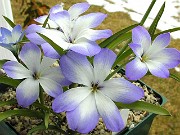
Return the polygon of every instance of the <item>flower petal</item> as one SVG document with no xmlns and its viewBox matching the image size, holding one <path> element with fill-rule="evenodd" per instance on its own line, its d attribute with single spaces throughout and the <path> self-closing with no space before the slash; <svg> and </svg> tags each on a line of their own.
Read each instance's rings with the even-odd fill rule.
<svg viewBox="0 0 180 135">
<path fill-rule="evenodd" d="M 98 53 L 99 53 L 101 49 L 100 47 L 96 42 L 88 40 L 84 38 L 82 38 L 78 40 L 75 44 L 70 44 L 72 45 L 68 48 L 71 50 L 84 55 L 89 56 L 93 56 Z"/>
<path fill-rule="evenodd" d="M 47 78 L 52 80 L 55 81 L 63 86 L 66 86 L 72 83 L 64 77 L 62 73 L 61 69 L 58 64 L 57 66 L 53 65 L 57 63 L 54 63 L 57 61 L 55 60 L 44 56 L 42 60 L 40 70 L 41 78 Z"/>
<path fill-rule="evenodd" d="M 26 35 L 33 33 L 39 32 L 44 30 L 46 29 L 42 27 L 42 26 L 34 24 L 32 24 L 28 26 L 25 31 Z"/>
<path fill-rule="evenodd" d="M 50 39 L 55 43 L 62 48 L 62 49 L 67 50 L 71 44 L 72 43 L 68 43 L 66 37 L 65 36 L 61 31 L 52 29 L 46 29 L 45 31 L 41 32 L 40 33 L 44 35 Z"/>
<path fill-rule="evenodd" d="M 20 83 L 16 89 L 16 96 L 18 104 L 23 107 L 26 107 L 30 105 L 38 99 L 39 95 L 39 83 L 38 81 L 33 79 L 34 78 L 29 78 L 27 79 L 26 79 Z"/>
<path fill-rule="evenodd" d="M 46 28 L 50 28 L 48 27 L 52 28 L 56 28 L 55 29 L 59 27 L 55 22 L 49 19 L 48 18 L 47 24 L 49 25 L 46 25 Z M 47 19 L 48 15 L 44 15 L 39 17 L 33 20 L 35 20 L 35 21 L 41 24 L 44 24 L 45 20 Z"/>
<path fill-rule="evenodd" d="M 82 2 L 84 3 L 79 3 L 75 4 L 69 8 L 68 12 L 69 12 L 71 19 L 72 20 L 76 20 L 78 17 L 80 15 L 86 11 L 90 6 L 87 2 Z"/>
<path fill-rule="evenodd" d="M 71 35 L 78 35 L 78 33 L 85 29 L 90 28 L 94 28 L 98 26 L 98 24 L 99 26 L 101 22 L 105 19 L 107 15 L 102 13 L 89 13 L 91 14 L 84 15 L 79 17 L 75 23 L 74 25 L 73 34 Z"/>
<path fill-rule="evenodd" d="M 3 68 L 8 76 L 14 79 L 19 79 L 28 78 L 32 78 L 32 72 L 26 68 L 21 64 L 15 61 L 10 61 L 6 62 L 3 66 Z"/>
<path fill-rule="evenodd" d="M 51 45 L 47 43 L 43 43 L 45 44 L 41 44 L 41 46 L 45 56 L 48 57 L 55 59 L 60 59 L 60 57 L 61 57 Z"/>
<path fill-rule="evenodd" d="M 51 79 L 43 77 L 39 77 L 41 78 L 39 80 L 40 84 L 46 93 L 51 96 L 55 98 L 56 97 L 60 95 L 60 93 L 61 95 L 63 91 L 61 86 L 60 83 L 57 82 Z"/>
<path fill-rule="evenodd" d="M 111 99 L 104 95 L 99 91 L 95 94 L 96 105 L 99 113 L 102 118 L 104 123 L 107 128 L 108 129 L 114 132 L 117 132 L 123 129 L 125 126 L 122 119 L 120 115 L 120 113 L 118 109 L 114 103 Z"/>
<path fill-rule="evenodd" d="M 14 55 L 10 50 L 0 46 L 0 60 L 8 60 L 17 61 L 16 57 Z"/>
<path fill-rule="evenodd" d="M 159 50 L 163 49 L 169 45 L 170 41 L 170 33 L 163 33 L 165 34 L 160 34 L 160 35 L 156 37 L 152 44 L 152 47 L 155 49 Z"/>
<path fill-rule="evenodd" d="M 38 72 L 40 67 L 41 53 L 40 48 L 36 45 L 32 43 L 26 43 L 22 48 L 19 55 L 20 58 L 23 62 L 29 69 L 30 70 L 33 72 Z"/>
<path fill-rule="evenodd" d="M 62 30 L 64 34 L 68 37 L 70 35 L 68 35 L 70 32 L 71 27 L 70 22 L 70 16 L 68 12 L 66 11 L 61 11 L 63 12 L 58 12 L 54 14 L 51 14 L 50 19 L 58 24 L 59 26 Z"/>
<path fill-rule="evenodd" d="M 55 99 L 52 105 L 53 111 L 57 113 L 67 111 L 71 111 L 75 109 L 90 93 L 91 92 L 88 87 L 76 87 L 78 88 L 73 88 L 69 90 L 68 90 L 62 94 L 55 98 Z"/>
<path fill-rule="evenodd" d="M 107 38 L 111 36 L 112 35 L 112 31 L 110 30 L 97 30 L 87 29 L 85 30 L 80 33 L 79 34 L 76 38 L 76 40 L 80 39 L 81 38 L 85 38 L 89 40 L 94 41 L 104 38 Z"/>
<path fill-rule="evenodd" d="M 164 49 L 157 54 L 159 55 L 156 55 L 152 58 L 150 58 L 154 61 L 160 62 L 161 63 L 167 67 L 168 69 L 173 68 L 179 65 L 180 63 L 180 53 L 177 49 L 173 48 L 166 48 Z"/>
<path fill-rule="evenodd" d="M 12 33 L 12 41 L 13 39 L 14 43 L 19 42 L 20 39 L 21 41 L 21 39 L 24 34 L 23 34 L 21 25 L 17 25 L 13 28 Z"/>
<path fill-rule="evenodd" d="M 47 29 L 45 29 L 38 25 L 33 24 L 29 26 L 28 26 L 26 30 L 25 29 L 26 36 L 32 43 L 40 45 L 46 42 L 44 39 L 39 36 L 36 32 L 40 33 L 46 30 Z"/>
<path fill-rule="evenodd" d="M 63 11 L 63 9 L 62 5 L 56 4 L 58 5 L 53 6 L 50 10 L 49 12 L 50 14 L 59 12 Z"/>
<path fill-rule="evenodd" d="M 168 78 L 169 76 L 169 72 L 167 68 L 168 67 L 166 67 L 162 64 L 160 62 L 152 61 L 154 60 L 150 60 L 146 62 L 148 68 L 151 73 L 155 76 L 163 78 Z"/>
<path fill-rule="evenodd" d="M 129 109 L 121 109 L 120 112 L 122 118 L 124 123 L 125 123 L 126 126 L 128 118 L 129 115 L 129 111 L 130 113 Z"/>
<path fill-rule="evenodd" d="M 159 55 L 160 52 L 164 49 L 165 49 L 166 45 L 167 47 L 170 42 L 170 34 L 168 33 L 164 33 L 166 34 L 161 34 L 158 36 L 156 38 L 153 42 L 152 44 L 145 54 L 147 56 L 151 58 L 152 57 Z"/>
<path fill-rule="evenodd" d="M 133 43 L 138 44 L 140 44 L 142 47 L 145 53 L 147 51 L 151 43 L 151 38 L 148 32 L 145 28 L 141 26 L 139 26 L 135 27 L 132 31 L 132 39 Z"/>
<path fill-rule="evenodd" d="M 4 37 L 11 37 L 11 31 L 3 27 L 0 28 L 1 32 L 1 35 Z"/>
<path fill-rule="evenodd" d="M 40 66 L 40 70 L 42 71 L 40 71 L 42 75 L 44 71 L 46 74 L 46 70 L 50 69 L 51 67 L 52 69 L 53 64 L 58 60 L 50 58 L 49 57 L 43 56 Z"/>
<path fill-rule="evenodd" d="M 134 102 L 142 98 L 143 98 L 144 94 L 144 91 L 140 88 L 136 86 L 130 82 L 122 78 L 115 78 L 117 79 L 112 79 L 104 82 L 101 90 L 102 93 L 114 101 L 119 102 L 121 102 L 127 104 Z"/>
<path fill-rule="evenodd" d="M 130 113 L 129 109 L 121 109 L 120 112 L 121 118 L 122 116 L 123 121 L 125 124 L 126 126 L 127 124 L 128 117 L 129 115 L 129 111 Z M 112 132 L 112 135 L 117 135 L 119 133 L 117 132 Z"/>
<path fill-rule="evenodd" d="M 66 54 L 67 55 L 62 56 L 60 60 L 60 65 L 63 73 L 66 78 L 72 82 L 82 84 L 89 86 L 91 86 L 91 83 L 94 77 L 93 76 L 92 66 L 87 59 L 86 56 L 70 51 Z"/>
<path fill-rule="evenodd" d="M 130 47 L 133 51 L 137 57 L 141 58 L 141 57 L 143 53 L 143 49 L 141 45 L 140 44 L 130 43 L 129 45 Z"/>
<path fill-rule="evenodd" d="M 136 58 L 127 64 L 126 65 L 125 73 L 126 77 L 130 80 L 137 80 L 141 78 L 147 73 L 148 69 L 145 63 L 141 62 L 142 61 L 138 58 Z"/>
<path fill-rule="evenodd" d="M 93 130 L 96 126 L 99 120 L 99 115 L 97 111 L 94 95 L 92 92 L 91 94 L 82 101 L 77 108 L 71 111 L 66 112 L 66 115 L 69 127 L 71 128 L 69 129 L 75 130 L 81 133 L 85 134 Z M 88 123 L 88 127 L 87 125 Z"/>
<path fill-rule="evenodd" d="M 49 15 L 44 15 L 39 17 L 33 20 L 35 20 L 35 21 L 41 24 L 43 24 L 48 16 Z"/>
<path fill-rule="evenodd" d="M 110 72 L 112 66 L 116 58 L 116 54 L 112 51 L 109 49 L 102 48 L 100 52 L 96 55 L 94 56 L 94 60 L 93 64 L 94 68 L 95 81 L 97 81 L 100 85 L 103 82 Z"/>
</svg>

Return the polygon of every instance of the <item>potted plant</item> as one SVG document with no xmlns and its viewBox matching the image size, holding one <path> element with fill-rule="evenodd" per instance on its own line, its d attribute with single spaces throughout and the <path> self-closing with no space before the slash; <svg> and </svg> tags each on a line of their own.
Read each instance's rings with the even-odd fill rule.
<svg viewBox="0 0 180 135">
<path fill-rule="evenodd" d="M 127 111 L 123 113 L 122 109 L 131 109 L 147 111 L 153 113 L 146 117 L 143 123 L 151 123 L 155 114 L 166 115 L 170 115 L 168 111 L 160 106 L 142 101 L 145 96 L 145 90 L 133 84 L 129 81 L 141 79 L 145 74 L 151 74 L 163 78 L 170 77 L 168 69 L 172 68 L 180 64 L 180 52 L 172 48 L 166 48 L 170 41 L 170 36 L 169 32 L 176 31 L 172 29 L 154 35 L 156 27 L 165 7 L 165 2 L 162 6 L 148 31 L 142 26 L 150 12 L 156 0 L 153 0 L 149 8 L 140 23 L 128 27 L 112 35 L 111 30 L 92 30 L 96 27 L 105 19 L 107 15 L 100 13 L 92 13 L 85 15 L 81 15 L 91 6 L 87 3 L 78 3 L 70 7 L 69 10 L 64 10 L 61 5 L 57 5 L 51 8 L 48 15 L 42 16 L 34 20 L 43 25 L 32 24 L 23 31 L 20 25 L 15 25 L 12 21 L 4 17 L 13 28 L 12 32 L 2 26 L 1 30 L 0 45 L 2 46 L 0 49 L 1 53 L 0 57 L 4 74 L 0 77 L 0 82 L 15 87 L 16 100 L 1 101 L 0 106 L 7 105 L 16 105 L 12 110 L 6 110 L 0 113 L 0 119 L 1 121 L 11 116 L 19 115 L 32 117 L 36 117 L 41 120 L 37 125 L 28 131 L 28 134 L 41 130 L 52 130 L 64 134 L 76 134 L 80 133 L 84 134 L 92 132 L 100 120 L 104 125 L 103 127 L 110 132 L 120 132 L 124 130 L 127 119 Z M 127 42 L 118 55 L 108 48 L 112 49 L 125 40 Z M 125 77 L 113 78 L 123 67 L 125 65 Z M 128 134 L 137 133 L 139 129 L 143 129 L 138 123 L 136 127 L 123 134 Z M 108 38 L 98 45 L 95 41 L 103 38 Z M 165 102 L 164 98 L 159 96 L 161 105 Z M 148 125 L 147 130 L 142 133 L 147 134 L 150 126 Z M 130 55 L 131 59 L 126 60 Z M 132 30 L 132 34 L 128 33 Z M 155 95 L 159 94 L 155 91 Z M 178 80 L 176 76 L 173 77 Z M 139 83 L 144 85 L 141 81 Z M 126 117 L 123 117 L 125 113 Z"/>
</svg>

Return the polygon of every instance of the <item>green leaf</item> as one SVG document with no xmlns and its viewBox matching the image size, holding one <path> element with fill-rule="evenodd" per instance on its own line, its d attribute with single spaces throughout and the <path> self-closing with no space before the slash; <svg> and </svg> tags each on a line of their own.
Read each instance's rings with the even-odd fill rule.
<svg viewBox="0 0 180 135">
<path fill-rule="evenodd" d="M 0 107 L 7 105 L 17 104 L 16 103 L 18 102 L 14 99 L 10 99 L 12 100 L 4 101 L 0 101 Z"/>
<path fill-rule="evenodd" d="M 171 33 L 177 31 L 179 31 L 180 29 L 180 27 L 176 27 L 176 28 L 169 29 L 158 33 L 153 36 L 153 40 L 154 39 L 159 35 L 161 34 L 170 32 Z"/>
<path fill-rule="evenodd" d="M 0 112 L 0 121 L 1 121 L 7 118 L 15 115 L 22 116 L 35 117 L 39 118 L 43 118 L 43 114 L 37 111 L 33 111 L 28 109 L 20 109 L 16 110 L 9 110 L 4 112 Z"/>
<path fill-rule="evenodd" d="M 159 11 L 151 25 L 149 29 L 149 33 L 151 36 L 152 38 L 154 34 L 158 23 L 164 11 L 165 6 L 165 2 L 164 2 Z"/>
<path fill-rule="evenodd" d="M 174 74 L 170 73 L 170 77 L 176 80 L 176 81 L 180 82 L 180 77 Z"/>
<path fill-rule="evenodd" d="M 1 76 L 0 79 L 0 83 L 6 84 L 11 86 L 16 87 L 20 84 L 21 81 L 19 80 L 15 80 L 11 78 L 5 76 Z"/>
<path fill-rule="evenodd" d="M 146 20 L 154 5 L 156 1 L 157 0 L 152 0 L 152 1 L 148 8 L 141 21 L 140 24 L 142 26 Z"/>
<path fill-rule="evenodd" d="M 120 37 L 113 41 L 109 44 L 107 45 L 109 46 L 105 46 L 108 48 L 112 50 L 114 48 L 118 46 L 116 45 L 118 45 L 124 41 L 125 41 L 131 38 L 132 34 L 129 32 L 130 33 L 126 33 L 120 36 Z"/>
<path fill-rule="evenodd" d="M 49 123 L 49 112 L 45 112 L 45 116 L 44 121 L 45 127 L 47 130 Z"/>
<path fill-rule="evenodd" d="M 16 26 L 10 19 L 4 16 L 3 16 L 7 23 L 13 28 Z"/>
<path fill-rule="evenodd" d="M 34 132 L 41 130 L 46 130 L 46 127 L 43 125 L 39 125 L 35 127 L 30 130 L 27 134 L 28 135 L 30 135 Z M 50 127 L 47 129 L 58 131 L 58 132 L 64 134 L 68 134 L 66 132 L 61 129 L 60 129 L 53 125 L 49 125 L 48 127 Z"/>
<path fill-rule="evenodd" d="M 45 21 L 46 22 L 44 22 L 42 27 L 45 28 L 47 24 L 49 17 L 49 15 L 48 15 Z"/>
<path fill-rule="evenodd" d="M 0 60 L 0 68 L 2 68 L 3 64 L 8 61 L 6 60 Z"/>
<path fill-rule="evenodd" d="M 148 111 L 149 112 L 161 115 L 166 115 L 170 116 L 171 114 L 164 108 L 160 106 L 159 106 L 149 103 L 142 101 L 137 101 L 135 102 L 130 104 L 116 103 L 116 105 L 120 108 L 124 108 L 138 110 Z"/>
<path fill-rule="evenodd" d="M 125 63 L 121 64 L 121 65 L 116 67 L 114 71 L 107 76 L 105 80 L 108 80 L 113 77 L 113 75 L 119 72 L 123 67 L 124 66 L 129 62 L 131 61 L 126 61 Z"/>
<path fill-rule="evenodd" d="M 115 63 L 114 61 L 113 67 L 117 66 L 118 64 L 119 63 L 123 60 L 129 56 L 133 53 L 132 48 L 131 50 L 130 48 L 121 55 L 117 57 Z"/>
<path fill-rule="evenodd" d="M 45 126 L 43 125 L 39 125 L 35 127 L 30 130 L 29 131 L 27 134 L 27 135 L 31 135 L 32 133 L 37 131 L 46 130 Z"/>
<path fill-rule="evenodd" d="M 40 33 L 36 33 L 39 35 L 47 42 L 56 50 L 59 55 L 63 55 L 65 53 L 62 48 L 55 43 L 50 39 L 44 35 Z"/>
<path fill-rule="evenodd" d="M 135 24 L 130 26 L 126 28 L 125 28 L 114 34 L 110 37 L 105 40 L 99 44 L 102 48 L 104 48 L 108 46 L 109 44 L 113 42 L 119 38 L 120 38 L 120 36 L 126 33 L 131 30 L 135 27 L 139 25 L 140 24 Z"/>
</svg>

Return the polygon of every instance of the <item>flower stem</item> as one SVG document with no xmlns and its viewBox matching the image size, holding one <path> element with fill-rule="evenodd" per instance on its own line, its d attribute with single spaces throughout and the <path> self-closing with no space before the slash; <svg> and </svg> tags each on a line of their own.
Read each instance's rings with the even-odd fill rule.
<svg viewBox="0 0 180 135">
<path fill-rule="evenodd" d="M 124 63 L 120 66 L 119 66 L 110 74 L 109 74 L 105 80 L 109 80 L 112 76 L 113 78 L 113 75 L 117 73 L 117 72 L 123 68 L 123 66 L 124 66 L 129 62 L 132 60 L 128 60 L 128 61 Z"/>
<path fill-rule="evenodd" d="M 43 89 L 40 85 L 40 91 L 39 93 L 40 103 L 43 107 L 44 105 L 44 100 Z"/>
</svg>

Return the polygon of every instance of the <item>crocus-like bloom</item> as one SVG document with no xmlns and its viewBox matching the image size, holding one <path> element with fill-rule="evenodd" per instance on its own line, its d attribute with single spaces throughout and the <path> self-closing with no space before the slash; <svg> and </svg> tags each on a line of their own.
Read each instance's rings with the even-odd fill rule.
<svg viewBox="0 0 180 135">
<path fill-rule="evenodd" d="M 13 48 L 13 44 L 14 45 L 22 40 L 22 39 L 24 35 L 24 31 L 23 33 L 22 28 L 20 25 L 16 25 L 13 29 L 12 32 L 9 30 L 3 27 L 0 28 L 0 46 L 2 46 L 6 48 L 11 49 Z"/>
<path fill-rule="evenodd" d="M 38 39 L 41 38 L 34 33 L 38 32 L 48 37 L 49 38 L 63 49 L 66 50 L 71 50 L 84 55 L 91 56 L 92 56 L 100 52 L 101 48 L 99 46 L 95 41 L 103 38 L 107 38 L 112 35 L 112 31 L 110 30 L 95 30 L 91 29 L 94 28 L 98 26 L 105 19 L 107 15 L 106 15 L 102 13 L 91 13 L 86 15 L 80 16 L 79 15 L 86 11 L 89 7 L 89 4 L 85 3 L 80 3 L 73 5 L 68 11 L 64 10 L 59 12 L 54 12 L 50 14 L 49 19 L 54 22 L 58 25 L 58 29 L 48 29 L 42 28 L 36 25 L 32 25 L 27 28 L 26 31 L 28 39 L 32 42 L 38 44 L 43 44 L 42 39 Z"/>
<path fill-rule="evenodd" d="M 41 85 L 45 92 L 49 95 L 53 97 L 57 97 L 58 95 L 62 93 L 62 89 L 61 84 L 65 82 L 65 79 L 61 72 L 60 67 L 55 67 L 54 68 L 53 63 L 55 63 L 55 60 L 44 56 L 41 62 L 41 52 L 39 47 L 31 43 L 28 43 L 23 46 L 21 51 L 19 55 L 19 57 L 26 66 L 26 67 L 16 61 L 10 61 L 6 62 L 3 66 L 3 68 L 8 76 L 14 79 L 24 79 L 18 86 L 16 89 L 16 97 L 19 105 L 26 107 L 30 105 L 34 102 L 36 101 L 39 96 L 39 84 Z"/>
<path fill-rule="evenodd" d="M 147 30 L 141 26 L 138 26 L 132 30 L 132 40 L 133 42 L 129 45 L 131 49 L 132 49 L 136 56 L 133 60 L 126 65 L 126 73 L 127 78 L 131 80 L 135 80 L 139 79 L 145 75 L 148 71 L 149 70 L 151 74 L 158 77 L 165 78 L 169 77 L 169 71 L 168 69 L 176 67 L 180 62 L 180 53 L 177 49 L 173 48 L 166 48 L 170 42 L 170 34 L 168 33 L 161 34 L 155 38 L 151 46 L 151 38 Z"/>
<path fill-rule="evenodd" d="M 142 98 L 144 94 L 143 90 L 124 79 L 120 78 L 112 79 L 105 81 L 105 79 L 110 72 L 112 65 L 116 59 L 116 55 L 112 51 L 108 49 L 101 49 L 100 53 L 94 56 L 94 61 L 92 66 L 85 56 L 74 52 L 69 52 L 65 55 L 61 57 L 60 62 L 61 67 L 63 73 L 66 78 L 75 83 L 81 84 L 79 87 L 73 88 L 65 92 L 59 96 L 55 98 L 52 106 L 53 110 L 57 113 L 65 111 L 67 119 L 70 129 L 75 130 L 81 133 L 87 133 L 94 129 L 101 116 L 107 128 L 108 129 L 115 132 L 122 130 L 125 126 L 121 117 L 118 109 L 113 101 L 125 103 L 131 103 L 136 101 Z"/>
<path fill-rule="evenodd" d="M 70 16 L 72 22 L 76 20 L 79 16 L 80 15 L 86 11 L 86 9 L 87 11 L 90 5 L 86 2 L 82 3 L 79 3 L 75 4 L 69 8 L 68 12 Z M 45 26 L 48 28 L 56 28 L 56 29 L 60 27 L 55 23 L 57 22 L 52 21 L 51 18 L 52 15 L 62 11 L 64 11 L 63 8 L 63 6 L 58 4 L 54 6 L 50 9 L 49 13 L 49 18 L 47 22 L 48 25 Z M 35 19 L 35 21 L 36 21 L 41 24 L 43 24 L 47 18 L 48 16 L 48 15 L 45 15 L 41 16 Z"/>
</svg>

